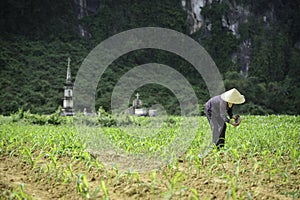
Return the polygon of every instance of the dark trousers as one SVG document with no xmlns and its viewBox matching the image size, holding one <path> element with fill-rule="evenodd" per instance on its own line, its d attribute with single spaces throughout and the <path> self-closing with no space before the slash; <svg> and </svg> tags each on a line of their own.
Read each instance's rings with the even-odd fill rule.
<svg viewBox="0 0 300 200">
<path fill-rule="evenodd" d="M 225 137 L 226 127 L 226 123 L 224 123 L 223 119 L 218 117 L 213 117 L 216 115 L 213 115 L 210 111 L 206 110 L 205 109 L 205 113 L 210 125 L 212 133 L 212 141 L 217 147 L 219 149 L 223 147 L 224 147 L 225 143 Z"/>
<path fill-rule="evenodd" d="M 219 139 L 217 141 L 216 145 L 218 149 L 223 148 L 225 144 L 225 137 L 226 127 L 226 123 L 224 123 L 223 127 L 220 134 Z"/>
</svg>

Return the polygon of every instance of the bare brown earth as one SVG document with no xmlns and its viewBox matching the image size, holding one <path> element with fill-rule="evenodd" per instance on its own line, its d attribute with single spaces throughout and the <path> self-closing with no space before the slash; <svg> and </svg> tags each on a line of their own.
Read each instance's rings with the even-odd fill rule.
<svg viewBox="0 0 300 200">
<path fill-rule="evenodd" d="M 46 164 L 52 163 L 46 157 L 40 159 L 34 168 L 30 163 L 23 162 L 19 155 L 0 155 L 0 194 L 4 199 L 8 199 L 14 196 L 14 199 L 21 195 L 30 199 L 84 199 L 88 198 L 95 199 L 105 199 L 105 191 L 103 188 L 107 189 L 109 199 L 222 199 L 268 199 L 292 199 L 292 193 L 299 190 L 300 180 L 299 175 L 300 167 L 293 169 L 289 166 L 291 161 L 282 159 L 282 165 L 278 168 L 274 167 L 274 172 L 270 176 L 270 171 L 255 166 L 254 160 L 260 160 L 259 156 L 255 159 L 239 158 L 239 165 L 226 156 L 209 156 L 198 163 L 190 162 L 186 160 L 182 160 L 174 166 L 163 167 L 155 172 L 132 173 L 124 172 L 120 172 L 115 169 L 108 169 L 88 166 L 87 162 L 83 162 L 66 157 L 59 158 L 56 172 L 49 168 L 47 172 Z M 79 191 L 78 186 L 78 180 L 79 174 L 85 174 L 88 185 L 88 192 Z M 278 172 L 287 169 L 288 180 Z M 69 168 L 72 167 L 72 174 L 67 175 Z M 68 175 L 71 179 L 65 179 Z M 105 187 L 101 186 L 101 180 Z"/>
</svg>

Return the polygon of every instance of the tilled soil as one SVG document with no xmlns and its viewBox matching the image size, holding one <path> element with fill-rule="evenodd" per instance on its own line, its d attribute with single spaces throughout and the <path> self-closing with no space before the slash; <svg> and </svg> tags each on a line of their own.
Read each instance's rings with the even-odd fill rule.
<svg viewBox="0 0 300 200">
<path fill-rule="evenodd" d="M 196 163 L 190 162 L 183 160 L 179 162 L 174 166 L 169 166 L 163 167 L 157 171 L 136 173 L 132 172 L 121 171 L 114 169 L 90 167 L 87 163 L 65 157 L 60 158 L 57 163 L 57 172 L 51 168 L 47 167 L 49 160 L 42 158 L 33 166 L 29 163 L 24 162 L 18 155 L 0 155 L 0 196 L 6 199 L 20 197 L 38 199 L 84 199 L 88 198 L 95 199 L 130 199 L 224 199 L 228 198 L 233 199 L 237 198 L 248 199 L 293 199 L 293 195 L 299 191 L 299 175 L 300 167 L 292 170 L 291 164 L 288 160 L 280 167 L 273 169 L 272 173 L 266 169 L 256 167 L 252 159 L 242 158 L 237 162 L 233 162 L 228 158 L 220 156 L 217 160 L 212 160 L 218 157 L 204 159 Z M 85 187 L 83 179 L 79 179 L 80 175 L 85 175 L 88 187 Z M 284 169 L 286 173 L 281 173 Z"/>
</svg>

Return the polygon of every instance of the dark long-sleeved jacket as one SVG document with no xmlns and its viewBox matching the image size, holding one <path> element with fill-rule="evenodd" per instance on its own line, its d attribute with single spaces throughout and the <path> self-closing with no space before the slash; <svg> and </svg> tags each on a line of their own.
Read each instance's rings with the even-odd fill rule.
<svg viewBox="0 0 300 200">
<path fill-rule="evenodd" d="M 212 117 L 221 119 L 225 122 L 229 122 L 230 120 L 231 119 L 227 118 L 227 113 L 230 118 L 234 117 L 233 116 L 232 106 L 231 108 L 228 107 L 228 103 L 222 99 L 220 95 L 213 97 L 206 102 L 205 106 L 205 110 L 207 117 L 212 118 Z"/>
</svg>

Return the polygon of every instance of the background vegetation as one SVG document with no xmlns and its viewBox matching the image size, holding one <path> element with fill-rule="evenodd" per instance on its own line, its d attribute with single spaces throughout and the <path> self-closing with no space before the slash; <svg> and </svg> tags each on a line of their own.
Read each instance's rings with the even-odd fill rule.
<svg viewBox="0 0 300 200">
<path fill-rule="evenodd" d="M 0 4 L 0 95 L 0 114 L 7 115 L 21 108 L 36 113 L 45 114 L 54 113 L 62 103 L 63 93 L 63 84 L 65 80 L 67 59 L 70 56 L 73 79 L 81 63 L 90 50 L 102 41 L 110 36 L 129 29 L 148 26 L 153 26 L 169 28 L 189 35 L 189 25 L 187 19 L 187 12 L 181 7 L 181 1 L 167 0 L 161 1 L 157 0 L 147 1 L 133 0 L 129 1 L 121 0 L 108 1 L 100 0 L 98 12 L 94 14 L 79 20 L 75 11 L 73 1 L 43 0 L 13 1 L 3 0 Z M 300 27 L 300 1 L 284 1 L 275 0 L 271 2 L 255 0 L 250 3 L 236 1 L 242 5 L 248 5 L 253 16 L 239 28 L 240 38 L 235 37 L 227 28 L 222 27 L 221 18 L 229 9 L 224 3 L 214 3 L 210 6 L 205 8 L 202 14 L 212 22 L 212 29 L 209 35 L 205 34 L 205 30 L 201 29 L 190 36 L 201 43 L 213 58 L 223 76 L 227 88 L 236 87 L 247 96 L 247 104 L 238 107 L 240 112 L 255 114 L 279 113 L 288 114 L 300 114 L 300 85 L 299 81 L 300 63 L 300 50 L 295 44 L 299 43 Z M 155 50 L 140 50 L 125 55 L 118 59 L 108 68 L 100 82 L 97 91 L 97 107 L 101 106 L 108 111 L 110 107 L 110 96 L 115 84 L 122 75 L 135 66 L 150 62 L 162 63 L 173 67 L 184 75 L 194 87 L 199 99 L 199 104 L 203 104 L 209 97 L 206 86 L 201 78 L 190 65 L 180 58 L 167 52 Z M 138 90 L 146 106 L 156 103 L 161 103 L 171 114 L 176 114 L 178 103 L 174 95 L 166 89 L 155 85 L 148 85 Z M 241 75 L 239 61 L 233 64 L 231 56 L 239 48 L 239 44 L 246 39 L 250 39 L 252 43 L 251 66 L 247 77 Z M 276 20 L 266 26 L 259 15 L 273 9 Z M 79 36 L 78 28 L 79 23 L 88 33 L 86 37 Z"/>
</svg>

